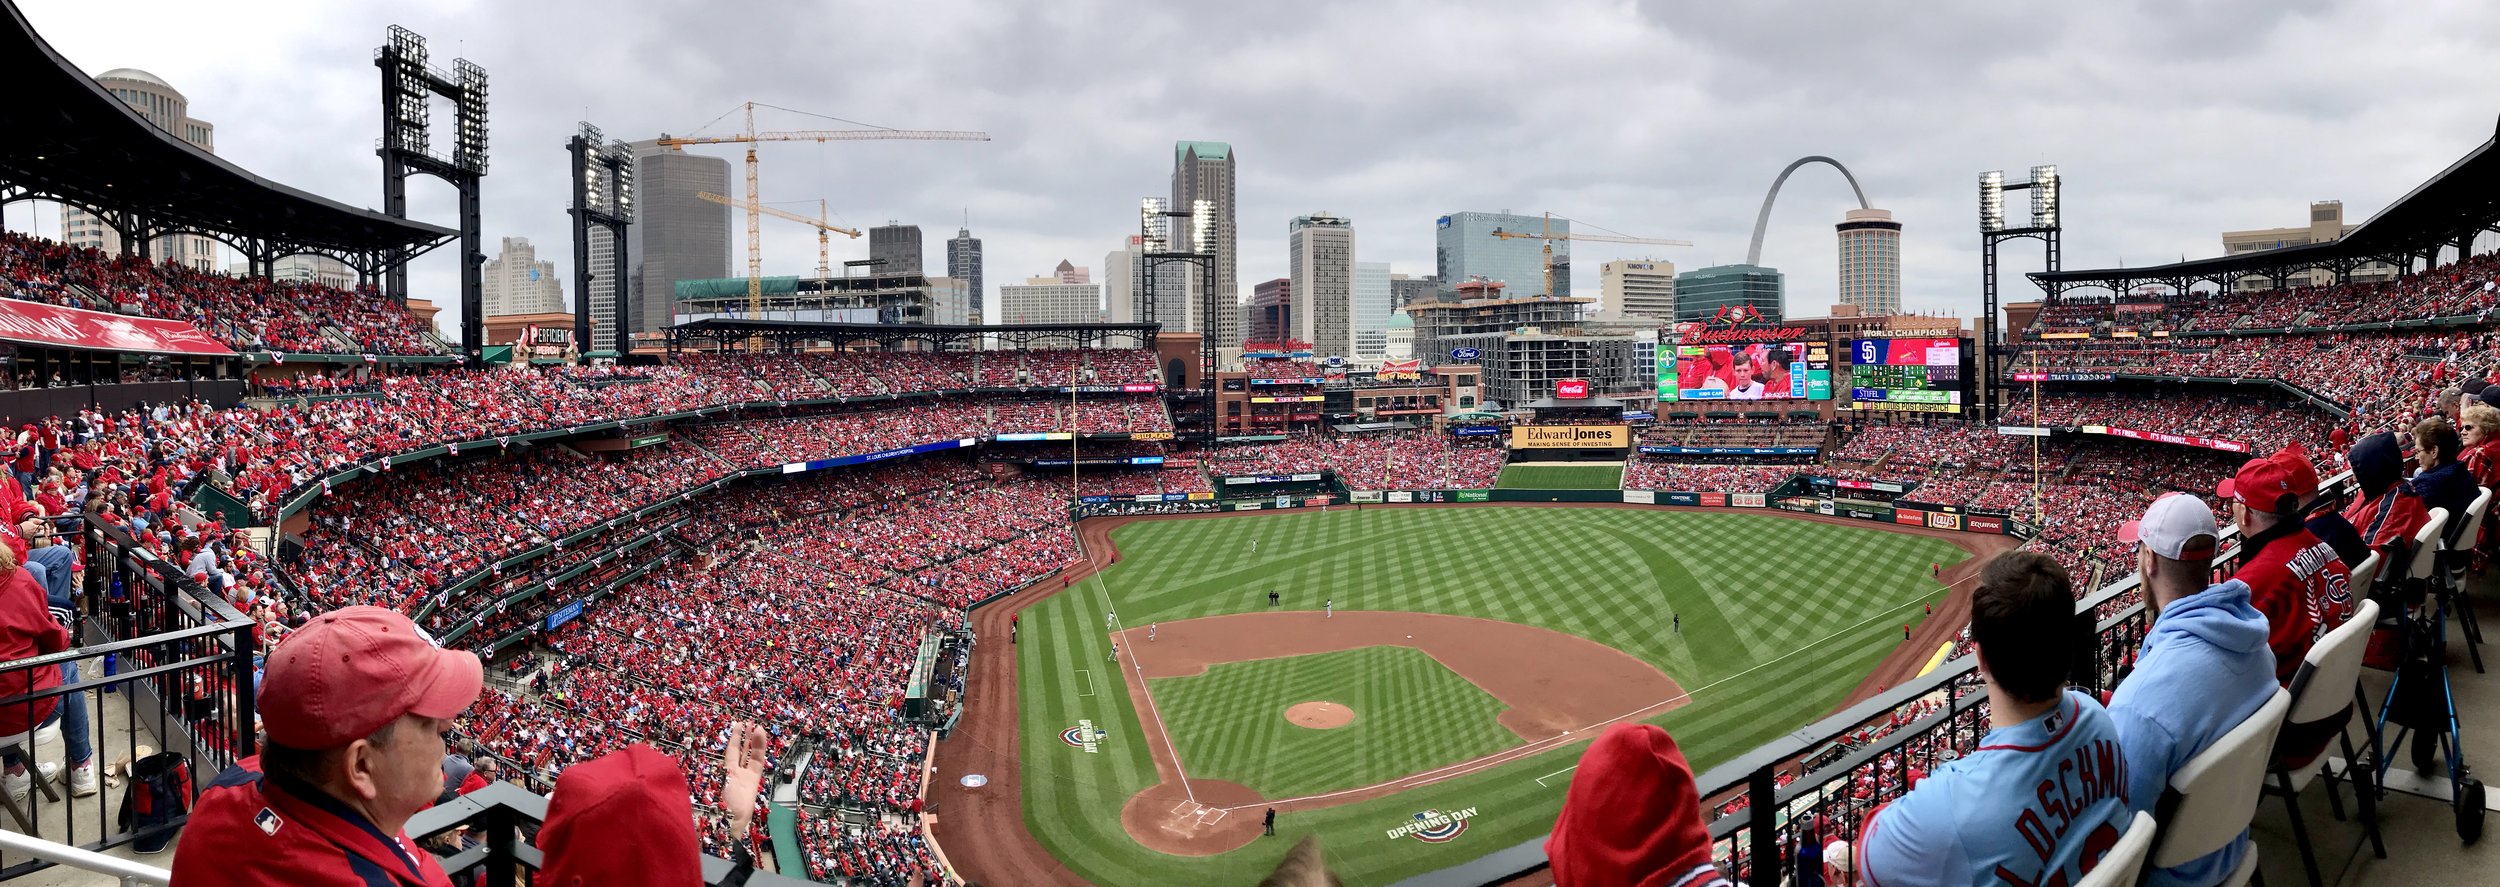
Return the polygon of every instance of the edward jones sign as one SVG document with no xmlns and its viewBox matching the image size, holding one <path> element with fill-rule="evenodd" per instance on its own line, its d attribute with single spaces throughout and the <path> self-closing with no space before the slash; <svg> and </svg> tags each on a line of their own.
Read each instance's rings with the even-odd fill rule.
<svg viewBox="0 0 2500 887">
<path fill-rule="evenodd" d="M 1623 425 L 1519 425 L 1512 428 L 1512 448 L 1517 449 L 1622 449 L 1629 446 L 1628 427 Z"/>
</svg>

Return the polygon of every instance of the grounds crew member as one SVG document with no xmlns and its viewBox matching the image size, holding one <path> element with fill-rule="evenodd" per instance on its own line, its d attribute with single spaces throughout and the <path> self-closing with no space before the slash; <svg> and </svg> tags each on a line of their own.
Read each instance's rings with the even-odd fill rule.
<svg viewBox="0 0 2500 887">
<path fill-rule="evenodd" d="M 292 887 L 452 887 L 436 859 L 404 835 L 405 822 L 441 794 L 445 731 L 482 693 L 482 664 L 473 653 L 440 649 L 400 612 L 356 605 L 316 617 L 281 643 L 266 662 L 260 709 L 267 741 L 261 754 L 236 762 L 199 796 L 174 861 L 172 878 L 188 887 L 286 884 Z"/>
</svg>

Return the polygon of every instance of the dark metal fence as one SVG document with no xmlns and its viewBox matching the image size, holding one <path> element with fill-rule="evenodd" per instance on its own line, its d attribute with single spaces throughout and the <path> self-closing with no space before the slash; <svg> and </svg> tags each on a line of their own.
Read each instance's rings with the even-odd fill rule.
<svg viewBox="0 0 2500 887">
<path fill-rule="evenodd" d="M 252 624 L 243 614 L 137 544 L 118 527 L 84 526 L 63 537 L 82 547 L 85 576 L 74 596 L 76 614 L 72 649 L 0 665 L 0 687 L 30 687 L 47 671 L 62 675 L 60 685 L 0 698 L 0 720 L 21 724 L 52 720 L 62 733 L 61 761 L 39 747 L 35 736 L 2 737 L 12 757 L 29 750 L 64 771 L 60 782 L 31 791 L 23 802 L 5 798 L 10 828 L 41 838 L 91 850 L 109 849 L 179 829 L 180 820 L 138 831 L 121 824 L 115 791 L 73 798 L 65 777 L 83 750 L 100 773 L 109 764 L 138 758 L 139 746 L 183 755 L 199 785 L 237 760 L 255 753 L 253 678 L 255 645 Z M 50 866 L 48 862 L 12 859 L 0 874 L 5 880 Z M 107 695 L 120 697 L 128 722 L 113 729 Z"/>
</svg>

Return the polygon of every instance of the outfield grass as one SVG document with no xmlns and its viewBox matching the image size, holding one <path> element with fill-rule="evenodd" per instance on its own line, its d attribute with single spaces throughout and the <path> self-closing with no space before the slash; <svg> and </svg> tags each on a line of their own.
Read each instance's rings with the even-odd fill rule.
<svg viewBox="0 0 2500 887">
<path fill-rule="evenodd" d="M 1490 770 L 1377 800 L 1279 817 L 1280 837 L 1214 857 L 1178 858 L 1148 851 L 1127 837 L 1118 820 L 1125 801 L 1157 780 L 1138 720 L 1109 665 L 1103 611 L 1110 602 L 1129 625 L 1264 609 L 1271 588 L 1288 608 L 1315 609 L 1331 595 L 1341 608 L 1446 613 L 1531 624 L 1603 641 L 1655 665 L 1693 693 L 1693 703 L 1652 720 L 1671 730 L 1697 770 L 1706 769 L 1825 714 L 1898 642 L 1900 625 L 1943 596 L 1926 567 L 1966 556 L 1942 540 L 1741 513 L 1479 506 L 1441 509 L 1342 509 L 1137 523 L 1116 532 L 1122 563 L 1024 612 L 1019 675 L 1026 821 L 1037 838 L 1078 874 L 1104 884 L 1255 883 L 1302 833 L 1320 833 L 1331 865 L 1348 884 L 1381 884 L 1466 861 L 1548 831 L 1583 743 L 1574 743 Z M 1383 834 L 1421 809 L 1479 808 L 1458 840 L 1429 845 Z M 1165 694 L 1157 684 L 1156 700 L 1185 756 L 1212 728 L 1195 722 L 1193 693 Z M 1367 752 L 1391 775 L 1431 769 L 1448 750 L 1391 747 Z M 1065 744 L 1060 735 L 1082 718 L 1109 732 L 1095 755 Z"/>
<path fill-rule="evenodd" d="M 1500 472 L 1495 487 L 1501 489 L 1577 490 L 1591 489 L 1621 489 L 1622 464 L 1570 465 L 1513 465 L 1505 466 Z"/>
<path fill-rule="evenodd" d="M 1157 679 L 1150 686 L 1190 775 L 1244 784 L 1267 798 L 1299 797 L 1378 784 L 1425 769 L 1467 761 L 1523 743 L 1495 719 L 1505 706 L 1421 651 L 1410 647 L 1370 647 L 1333 653 L 1211 665 L 1205 675 Z M 1341 728 L 1321 730 L 1291 725 L 1282 714 L 1287 706 L 1308 701 L 1331 701 L 1350 707 L 1357 719 Z"/>
</svg>

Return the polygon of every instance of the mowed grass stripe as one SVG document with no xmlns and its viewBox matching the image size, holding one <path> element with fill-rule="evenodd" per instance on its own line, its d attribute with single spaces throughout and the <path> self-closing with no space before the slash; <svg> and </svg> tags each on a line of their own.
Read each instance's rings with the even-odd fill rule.
<svg viewBox="0 0 2500 887">
<path fill-rule="evenodd" d="M 1151 688 L 1193 776 L 1245 784 L 1269 798 L 1297 797 L 1373 785 L 1409 774 L 1417 760 L 1439 765 L 1474 759 L 1521 743 L 1494 719 L 1505 706 L 1419 650 L 1402 647 L 1371 647 L 1333 653 L 1212 665 L 1204 675 L 1156 679 Z M 1335 701 L 1353 710 L 1354 722 L 1336 729 L 1315 729 L 1289 724 L 1284 711 L 1295 703 Z"/>
<path fill-rule="evenodd" d="M 1620 489 L 1623 467 L 1619 464 L 1575 465 L 1513 465 L 1504 466 L 1497 476 L 1496 489 L 1568 490 Z"/>
<path fill-rule="evenodd" d="M 1266 590 L 1280 589 L 1286 609 L 1315 610 L 1332 594 L 1340 608 L 1449 613 L 1537 625 L 1602 641 L 1658 665 L 1696 695 L 1692 704 L 1651 720 L 1668 726 L 1697 769 L 1705 769 L 1828 712 L 1898 640 L 1899 622 L 1914 621 L 1918 602 L 1941 598 L 1926 564 L 1961 560 L 1960 550 L 1936 540 L 1751 514 L 1487 506 L 1450 509 L 1336 509 L 1132 524 L 1115 533 L 1123 560 L 1100 577 L 1126 625 L 1266 609 Z M 1295 835 L 1321 833 L 1335 871 L 1349 884 L 1382 884 L 1477 857 L 1548 830 L 1570 777 L 1536 778 L 1573 765 L 1585 743 L 1572 743 L 1483 773 L 1458 777 L 1385 799 L 1280 817 L 1281 838 L 1213 857 L 1184 859 L 1153 854 L 1129 840 L 1117 821 L 1122 804 L 1156 779 L 1126 694 L 1109 682 L 1081 707 L 1045 708 L 1036 696 L 1075 685 L 1043 682 L 1042 659 L 1059 659 L 1062 670 L 1106 664 L 1102 605 L 1090 582 L 1025 611 L 1023 662 L 1027 824 L 1073 871 L 1099 883 L 1254 883 L 1274 866 Z M 1420 809 L 1479 807 L 1461 840 L 1432 846 L 1384 834 Z M 1397 776 L 1477 755 L 1439 747 L 1428 735 L 1410 748 L 1372 748 L 1345 756 L 1366 768 L 1393 759 Z M 1365 698 L 1431 696 L 1425 717 L 1461 721 L 1470 715 L 1440 710 L 1446 696 L 1385 672 L 1366 683 Z M 1076 717 L 1115 718 L 1101 755 L 1086 755 L 1057 739 Z M 1195 775 L 1184 718 L 1158 688 L 1157 697 Z M 1259 739 L 1225 736 L 1229 755 L 1256 762 Z M 1055 648 L 1043 657 L 1035 621 L 1047 610 Z M 1800 654 L 1800 647 L 1838 632 L 1840 636 Z M 1668 626 L 1675 613 L 1686 623 L 1679 635 Z"/>
</svg>

